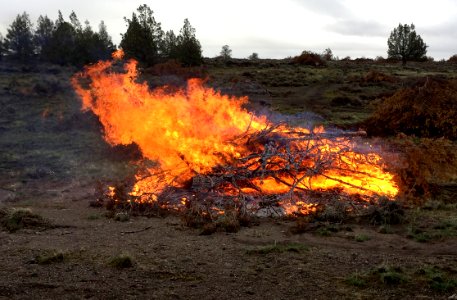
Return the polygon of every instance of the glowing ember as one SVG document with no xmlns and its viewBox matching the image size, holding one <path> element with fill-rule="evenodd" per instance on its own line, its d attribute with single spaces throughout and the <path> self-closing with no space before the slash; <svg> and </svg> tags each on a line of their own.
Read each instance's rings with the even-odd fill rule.
<svg viewBox="0 0 457 300">
<path fill-rule="evenodd" d="M 268 195 L 280 195 L 278 203 L 286 213 L 305 213 L 315 211 L 315 204 L 307 202 L 302 192 L 339 189 L 344 194 L 368 196 L 379 195 L 395 196 L 399 190 L 393 179 L 393 175 L 385 171 L 379 154 L 355 152 L 355 143 L 344 137 L 335 137 L 325 133 L 321 126 L 312 130 L 271 124 L 266 118 L 253 115 L 242 107 L 249 99 L 229 97 L 204 86 L 198 78 L 189 80 L 185 89 L 178 89 L 167 86 L 150 90 L 147 84 L 137 82 L 137 63 L 132 60 L 125 64 L 123 73 L 112 72 L 113 64 L 122 59 L 122 51 L 113 54 L 113 61 L 100 62 L 86 68 L 84 73 L 74 77 L 72 81 L 74 88 L 82 100 L 83 108 L 92 110 L 99 118 L 104 127 L 105 138 L 111 145 L 136 143 L 146 159 L 157 161 L 156 165 L 137 175 L 135 183 L 129 193 L 134 202 L 155 202 L 165 190 L 171 188 L 188 188 L 191 183 L 198 188 L 197 179 L 202 178 L 210 182 L 200 185 L 222 196 L 253 198 Z M 185 206 L 195 194 L 177 198 L 175 206 Z M 110 188 L 109 197 L 115 197 L 114 189 Z"/>
</svg>

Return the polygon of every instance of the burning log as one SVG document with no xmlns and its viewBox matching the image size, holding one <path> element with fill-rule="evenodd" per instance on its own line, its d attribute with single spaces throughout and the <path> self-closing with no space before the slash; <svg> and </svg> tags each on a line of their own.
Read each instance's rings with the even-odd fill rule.
<svg viewBox="0 0 457 300">
<path fill-rule="evenodd" d="M 246 98 L 230 98 L 203 86 L 199 80 L 190 80 L 186 89 L 170 91 L 166 88 L 150 91 L 146 84 L 137 84 L 135 62 L 126 63 L 126 74 L 109 72 L 112 62 L 103 62 L 87 68 L 85 73 L 73 78 L 73 85 L 83 101 L 83 109 L 90 109 L 98 115 L 105 129 L 105 139 L 113 145 L 136 143 L 145 158 L 145 162 L 157 162 L 149 165 L 144 163 L 135 177 L 105 191 L 104 196 L 106 201 L 115 207 L 143 210 L 150 208 L 189 212 L 210 220 L 229 212 L 237 216 L 274 214 L 285 215 L 314 213 L 334 197 L 348 203 L 347 209 L 354 212 L 376 200 L 380 196 L 394 197 L 399 191 L 391 173 L 387 172 L 379 154 L 367 151 L 350 139 L 364 136 L 365 132 L 327 132 L 321 127 L 310 129 L 270 123 L 264 116 L 254 116 L 243 108 Z M 79 83 L 80 77 L 91 82 L 84 88 Z"/>
</svg>

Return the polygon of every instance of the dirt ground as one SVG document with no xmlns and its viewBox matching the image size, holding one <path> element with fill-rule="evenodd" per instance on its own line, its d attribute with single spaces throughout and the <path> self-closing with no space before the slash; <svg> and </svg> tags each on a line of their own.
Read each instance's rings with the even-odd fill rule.
<svg viewBox="0 0 457 300">
<path fill-rule="evenodd" d="M 125 223 L 104 217 L 106 209 L 89 207 L 88 203 L 94 192 L 92 187 L 76 182 L 43 187 L 47 183 L 36 183 L 43 193 L 34 200 L 7 202 L 7 206 L 26 207 L 50 221 L 51 227 L 25 228 L 12 233 L 0 231 L 0 265 L 0 297 L 7 299 L 115 299 L 123 298 L 168 299 L 346 299 L 445 299 L 453 295 L 452 291 L 436 291 L 415 275 L 424 267 L 432 266 L 453 274 L 457 272 L 457 239 L 425 243 L 420 243 L 400 234 L 381 234 L 375 226 L 344 224 L 343 229 L 328 236 L 312 232 L 294 235 L 290 231 L 295 221 L 265 219 L 258 224 L 235 233 L 218 232 L 208 236 L 200 235 L 201 230 L 186 228 L 177 216 L 158 218 L 132 217 Z M 384 284 L 377 278 L 368 279 L 367 286 L 356 287 L 347 279 L 356 274 L 368 274 L 381 266 L 397 266 L 409 278 L 402 284 Z M 133 266 L 122 268 L 110 265 L 110 259 L 125 254 L 133 260 Z M 43 260 L 54 255 L 57 259 Z"/>
<path fill-rule="evenodd" d="M 234 233 L 219 232 L 201 236 L 202 230 L 184 226 L 179 216 L 154 217 L 128 216 L 113 218 L 105 209 L 88 206 L 94 200 L 96 181 L 120 178 L 130 171 L 124 152 L 118 153 L 105 144 L 97 121 L 79 111 L 79 103 L 68 82 L 69 75 L 74 71 L 48 66 L 33 70 L 21 70 L 18 66 L 2 65 L 0 72 L 0 209 L 11 212 L 21 210 L 43 218 L 38 224 L 10 229 L 3 219 L 0 229 L 0 299 L 318 299 L 457 299 L 457 209 L 455 203 L 433 203 L 426 209 L 412 209 L 406 212 L 406 221 L 400 224 L 380 226 L 369 222 L 315 223 L 301 233 L 292 233 L 298 221 L 278 218 L 264 218 Z M 384 92 L 392 87 L 361 87 L 355 94 L 368 95 Z M 275 107 L 285 87 L 267 87 Z M 332 71 L 307 69 L 302 72 L 306 78 Z M 340 95 L 333 91 L 321 91 L 327 102 Z M 297 99 L 301 106 L 312 100 Z M 455 199 L 455 193 L 447 198 Z M 317 81 L 319 87 L 326 85 Z"/>
</svg>

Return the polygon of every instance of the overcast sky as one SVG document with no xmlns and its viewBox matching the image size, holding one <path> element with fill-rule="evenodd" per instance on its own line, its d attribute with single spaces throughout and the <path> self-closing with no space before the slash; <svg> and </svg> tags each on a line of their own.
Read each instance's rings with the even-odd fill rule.
<svg viewBox="0 0 457 300">
<path fill-rule="evenodd" d="M 228 44 L 232 50 L 232 57 L 245 58 L 255 51 L 262 58 L 282 58 L 299 54 L 305 49 L 321 53 L 325 48 L 331 48 L 335 56 L 366 57 L 386 56 L 387 46 L 387 39 L 392 29 L 400 23 L 415 24 L 417 32 L 429 46 L 427 55 L 437 59 L 448 58 L 457 52 L 457 0 L 280 0 L 190 0 L 156 0 L 152 1 L 114 0 L 0 0 L 0 32 L 5 36 L 6 30 L 16 15 L 25 11 L 30 14 L 31 20 L 35 23 L 39 15 L 47 15 L 55 21 L 59 8 L 67 20 L 73 9 L 82 23 L 86 18 L 95 30 L 103 19 L 115 43 L 119 45 L 121 34 L 125 32 L 126 26 L 123 17 L 130 17 L 139 5 L 145 3 L 153 10 L 156 20 L 161 22 L 163 31 L 172 29 L 177 34 L 183 24 L 183 20 L 187 17 L 196 31 L 196 35 L 202 45 L 204 56 L 213 57 L 219 54 L 223 45 Z"/>
</svg>

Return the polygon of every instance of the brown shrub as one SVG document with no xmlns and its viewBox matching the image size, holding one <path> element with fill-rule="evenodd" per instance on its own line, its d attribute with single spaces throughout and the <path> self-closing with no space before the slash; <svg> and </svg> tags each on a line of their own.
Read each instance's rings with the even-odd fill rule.
<svg viewBox="0 0 457 300">
<path fill-rule="evenodd" d="M 453 140 L 457 140 L 457 80 L 448 80 L 436 78 L 425 78 L 414 87 L 401 89 L 381 103 L 371 117 L 365 121 L 363 125 L 366 129 L 369 135 L 382 136 L 394 135 L 399 133 L 403 133 L 420 137 L 444 137 Z"/>
<path fill-rule="evenodd" d="M 453 63 L 457 63 L 457 54 L 455 54 L 451 56 L 448 60 L 448 62 Z"/>
<path fill-rule="evenodd" d="M 378 71 L 372 70 L 371 70 L 363 77 L 362 81 L 366 83 L 371 83 L 388 82 L 392 83 L 396 82 L 396 78 L 392 76 L 388 75 Z"/>
<path fill-rule="evenodd" d="M 327 65 L 326 64 L 326 63 L 319 54 L 314 53 L 309 51 L 303 51 L 301 55 L 297 56 L 292 59 L 292 63 L 295 64 L 307 65 L 314 66 L 318 67 Z"/>
<path fill-rule="evenodd" d="M 396 160 L 391 160 L 390 162 L 401 184 L 401 196 L 412 199 L 416 201 L 424 200 L 431 192 L 431 187 L 437 185 L 443 185 L 457 181 L 457 145 L 449 140 L 443 138 L 437 139 L 423 138 L 421 139 L 410 137 L 401 134 L 391 141 L 394 148 L 402 153 L 402 158 L 400 161 Z"/>
</svg>

